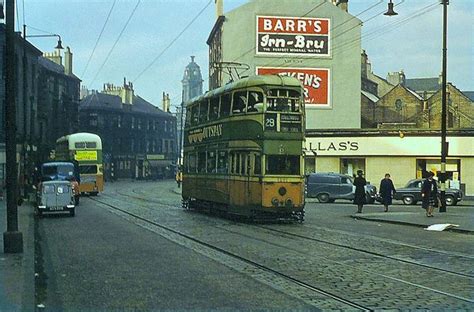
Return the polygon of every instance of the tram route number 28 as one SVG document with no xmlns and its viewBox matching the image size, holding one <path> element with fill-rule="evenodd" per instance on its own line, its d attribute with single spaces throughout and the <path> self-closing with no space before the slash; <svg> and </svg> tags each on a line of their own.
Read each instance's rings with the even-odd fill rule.
<svg viewBox="0 0 474 312">
<path fill-rule="evenodd" d="M 277 114 L 266 114 L 265 117 L 265 130 L 276 130 L 277 128 Z"/>
</svg>

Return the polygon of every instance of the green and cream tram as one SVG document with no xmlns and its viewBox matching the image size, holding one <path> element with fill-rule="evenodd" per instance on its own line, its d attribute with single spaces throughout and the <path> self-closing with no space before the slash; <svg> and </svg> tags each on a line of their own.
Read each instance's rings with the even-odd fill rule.
<svg viewBox="0 0 474 312">
<path fill-rule="evenodd" d="M 302 221 L 304 217 L 304 158 L 303 153 L 305 124 L 303 90 L 299 81 L 295 78 L 273 75 L 245 78 L 209 92 L 187 103 L 184 135 L 183 198 L 183 207 L 197 209 L 201 208 L 249 217 L 255 219 L 294 219 Z"/>
</svg>

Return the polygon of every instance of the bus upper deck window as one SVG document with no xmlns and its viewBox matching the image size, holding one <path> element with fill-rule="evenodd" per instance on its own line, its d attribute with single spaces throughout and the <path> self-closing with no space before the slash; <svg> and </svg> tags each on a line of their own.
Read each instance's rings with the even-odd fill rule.
<svg viewBox="0 0 474 312">
<path fill-rule="evenodd" d="M 93 149 L 97 148 L 97 146 L 96 142 L 87 142 L 85 143 L 86 147 L 86 148 L 90 148 Z"/>
</svg>

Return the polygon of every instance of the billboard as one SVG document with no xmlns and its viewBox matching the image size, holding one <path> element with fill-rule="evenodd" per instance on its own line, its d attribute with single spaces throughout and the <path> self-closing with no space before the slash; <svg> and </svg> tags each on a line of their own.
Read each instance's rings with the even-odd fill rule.
<svg viewBox="0 0 474 312">
<path fill-rule="evenodd" d="M 330 20 L 326 18 L 286 17 L 267 16 L 257 16 L 256 31 L 256 54 L 270 55 L 311 56 L 329 56 L 330 46 Z"/>
<path fill-rule="evenodd" d="M 293 68 L 271 67 L 256 67 L 256 75 L 267 75 L 274 74 L 288 76 L 297 78 L 302 82 L 304 89 L 304 93 L 306 108 L 321 108 L 330 107 L 330 70 L 323 68 Z"/>
</svg>

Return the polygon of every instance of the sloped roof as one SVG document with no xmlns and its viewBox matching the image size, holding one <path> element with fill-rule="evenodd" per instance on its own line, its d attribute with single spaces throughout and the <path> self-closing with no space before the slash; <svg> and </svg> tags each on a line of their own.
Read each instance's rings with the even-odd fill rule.
<svg viewBox="0 0 474 312">
<path fill-rule="evenodd" d="M 123 110 L 125 105 L 127 106 L 127 112 L 132 112 L 156 116 L 171 117 L 172 115 L 163 111 L 159 108 L 150 103 L 139 96 L 134 96 L 133 100 L 133 104 L 123 104 L 119 96 L 102 93 L 96 93 L 89 95 L 82 99 L 79 106 L 79 110 L 90 109 L 99 109 L 120 111 Z"/>
<path fill-rule="evenodd" d="M 378 101 L 380 99 L 377 96 L 369 92 L 362 90 L 361 89 L 361 93 L 374 103 Z"/>
<path fill-rule="evenodd" d="M 63 75 L 72 79 L 78 80 L 82 80 L 73 74 L 69 75 L 65 74 L 65 71 L 63 66 L 58 64 L 47 58 L 42 56 L 41 55 L 38 59 L 38 63 L 44 68 L 50 71 L 58 74 Z"/>
<path fill-rule="evenodd" d="M 462 91 L 462 93 L 472 101 L 474 102 L 474 91 Z"/>
<path fill-rule="evenodd" d="M 438 76 L 433 78 L 420 78 L 406 79 L 405 82 L 405 86 L 412 90 L 419 91 L 437 91 L 440 87 L 439 80 Z"/>
</svg>

